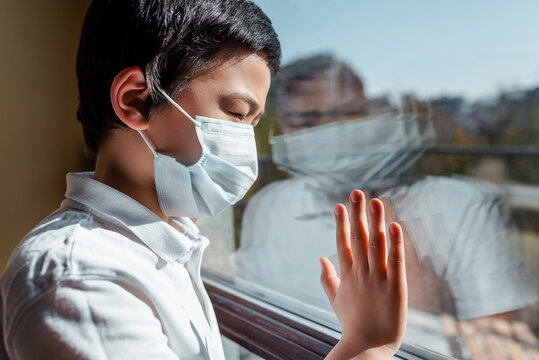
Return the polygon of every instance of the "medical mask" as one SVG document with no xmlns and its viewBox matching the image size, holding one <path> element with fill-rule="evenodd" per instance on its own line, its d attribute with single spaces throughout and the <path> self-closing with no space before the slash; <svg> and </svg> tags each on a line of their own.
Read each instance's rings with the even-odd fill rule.
<svg viewBox="0 0 539 360">
<path fill-rule="evenodd" d="M 165 98 L 195 124 L 196 133 L 202 149 L 202 155 L 195 164 L 187 166 L 182 164 L 172 157 L 156 152 L 140 130 L 139 133 L 154 155 L 154 172 L 156 189 L 160 208 L 167 217 L 206 217 L 215 216 L 229 206 L 234 204 L 241 199 L 256 180 L 258 170 L 256 146 L 253 126 L 248 124 L 242 124 L 229 121 L 209 118 L 198 116 L 194 119 L 162 90 L 157 89 Z"/>
<path fill-rule="evenodd" d="M 412 166 L 421 154 L 421 150 L 434 139 L 434 131 L 429 117 L 425 115 L 399 114 L 388 114 L 353 120 L 348 120 L 329 123 L 315 127 L 270 138 L 273 162 L 280 168 L 296 176 L 312 177 L 314 185 L 329 190 L 349 190 L 359 186 L 390 186 L 392 182 Z"/>
</svg>

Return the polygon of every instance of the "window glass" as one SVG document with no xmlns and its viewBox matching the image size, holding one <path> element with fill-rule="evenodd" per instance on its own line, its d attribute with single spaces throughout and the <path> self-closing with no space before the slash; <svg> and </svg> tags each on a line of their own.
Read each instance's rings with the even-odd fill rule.
<svg viewBox="0 0 539 360">
<path fill-rule="evenodd" d="M 522 1 L 380 2 L 295 0 L 286 2 L 263 0 L 257 2 L 273 21 L 283 47 L 283 66 L 268 95 L 265 118 L 255 127 L 259 159 L 259 179 L 243 200 L 214 219 L 200 219 L 201 232 L 210 238 L 212 244 L 206 251 L 203 270 L 224 277 L 251 294 L 338 331 L 339 326 L 319 282 L 319 256 L 329 257 L 337 267 L 332 206 L 339 202 L 346 203 L 349 192 L 357 187 L 370 196 L 382 197 L 387 209 L 387 221 L 399 221 L 405 229 L 410 311 L 405 341 L 443 354 L 463 358 L 521 358 L 538 356 L 539 315 L 538 296 L 539 260 L 539 48 L 537 44 L 539 3 Z"/>
</svg>

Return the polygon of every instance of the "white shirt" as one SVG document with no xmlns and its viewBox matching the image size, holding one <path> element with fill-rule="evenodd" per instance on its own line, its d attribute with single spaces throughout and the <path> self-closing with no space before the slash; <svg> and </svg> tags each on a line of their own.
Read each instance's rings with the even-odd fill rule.
<svg viewBox="0 0 539 360">
<path fill-rule="evenodd" d="M 405 221 L 421 260 L 432 264 L 437 275 L 447 283 L 453 299 L 456 316 L 460 319 L 469 319 L 511 311 L 527 307 L 538 300 L 536 282 L 523 260 L 518 230 L 512 224 L 504 190 L 497 185 L 476 179 L 461 176 L 447 177 L 430 177 L 411 185 L 395 188 L 382 195 L 391 198 L 396 215 L 401 220 Z"/>
<path fill-rule="evenodd" d="M 399 220 L 405 220 L 421 261 L 432 262 L 439 278 L 449 286 L 453 297 L 454 315 L 460 319 L 475 318 L 523 308 L 538 300 L 537 289 L 521 258 L 510 244 L 503 196 L 498 187 L 484 182 L 443 177 L 428 177 L 412 185 L 396 188 L 384 195 L 392 198 Z M 316 316 L 318 309 L 332 311 L 319 280 L 320 268 L 317 259 L 321 256 L 329 257 L 338 269 L 335 240 L 334 203 L 347 201 L 348 194 L 333 195 L 323 190 L 314 178 L 298 177 L 270 183 L 250 199 L 243 216 L 240 248 L 230 256 L 237 277 L 257 285 L 259 294 L 263 294 L 274 301 L 280 298 L 273 293 L 285 294 L 303 303 L 302 309 L 314 308 L 301 313 L 305 316 Z M 440 319 L 427 313 L 410 309 L 405 341 L 445 354 L 451 354 L 450 345 L 443 331 Z M 264 292 L 263 286 L 272 290 Z M 429 288 L 428 293 L 436 292 Z"/>
<path fill-rule="evenodd" d="M 454 302 L 454 315 L 460 319 L 476 318 L 523 308 L 538 300 L 537 289 L 529 272 L 510 240 L 502 192 L 497 186 L 481 181 L 441 177 L 428 177 L 410 186 L 398 188 L 383 195 L 393 198 L 398 219 L 406 221 L 421 260 L 433 263 L 437 274 L 449 286 Z M 240 247 L 231 257 L 237 276 L 281 292 L 315 306 L 331 310 L 329 303 L 319 281 L 319 265 L 317 260 L 321 255 L 336 259 L 335 230 L 333 207 L 335 203 L 347 201 L 347 194 L 336 196 L 330 195 L 318 186 L 315 179 L 301 176 L 269 184 L 251 198 L 244 213 Z"/>
<path fill-rule="evenodd" d="M 59 209 L 45 219 L 24 238 L 14 251 L 0 281 L 3 345 L 8 356 L 13 359 L 53 358 L 58 359 L 224 359 L 221 338 L 213 309 L 200 277 L 201 256 L 209 242 L 189 219 L 177 219 L 166 222 L 132 198 L 104 184 L 92 179 L 92 173 L 69 173 L 67 177 L 66 198 Z"/>
</svg>

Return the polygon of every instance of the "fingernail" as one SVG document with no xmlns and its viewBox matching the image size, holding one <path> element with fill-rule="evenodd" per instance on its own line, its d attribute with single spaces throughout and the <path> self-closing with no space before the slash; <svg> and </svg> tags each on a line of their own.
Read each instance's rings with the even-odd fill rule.
<svg viewBox="0 0 539 360">
<path fill-rule="evenodd" d="M 359 192 L 355 191 L 354 190 L 351 194 L 351 199 L 353 203 L 359 203 L 360 199 L 360 197 Z"/>
<path fill-rule="evenodd" d="M 398 227 L 396 223 L 391 223 L 389 227 L 389 232 L 390 230 L 391 235 L 397 235 L 398 231 Z"/>
<path fill-rule="evenodd" d="M 340 216 L 342 212 L 341 208 L 340 206 L 336 206 L 334 211 L 335 213 L 335 215 Z"/>
<path fill-rule="evenodd" d="M 370 211 L 374 213 L 378 211 L 378 205 L 376 201 L 371 201 L 369 206 L 370 210 Z"/>
</svg>

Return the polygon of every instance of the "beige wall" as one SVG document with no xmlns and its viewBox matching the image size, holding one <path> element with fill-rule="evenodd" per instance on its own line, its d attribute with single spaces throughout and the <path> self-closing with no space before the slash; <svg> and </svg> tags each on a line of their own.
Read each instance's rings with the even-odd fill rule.
<svg viewBox="0 0 539 360">
<path fill-rule="evenodd" d="M 59 206 L 65 190 L 65 174 L 69 171 L 79 170 L 87 166 L 84 156 L 81 129 L 75 118 L 77 98 L 75 71 L 76 50 L 84 13 L 90 1 L 85 0 L 33 0 L 29 1 L 9 0 L 0 0 L 0 154 L 1 158 L 0 199 L 0 271 L 4 268 L 13 249 L 23 236 L 38 222 L 49 213 Z"/>
</svg>

